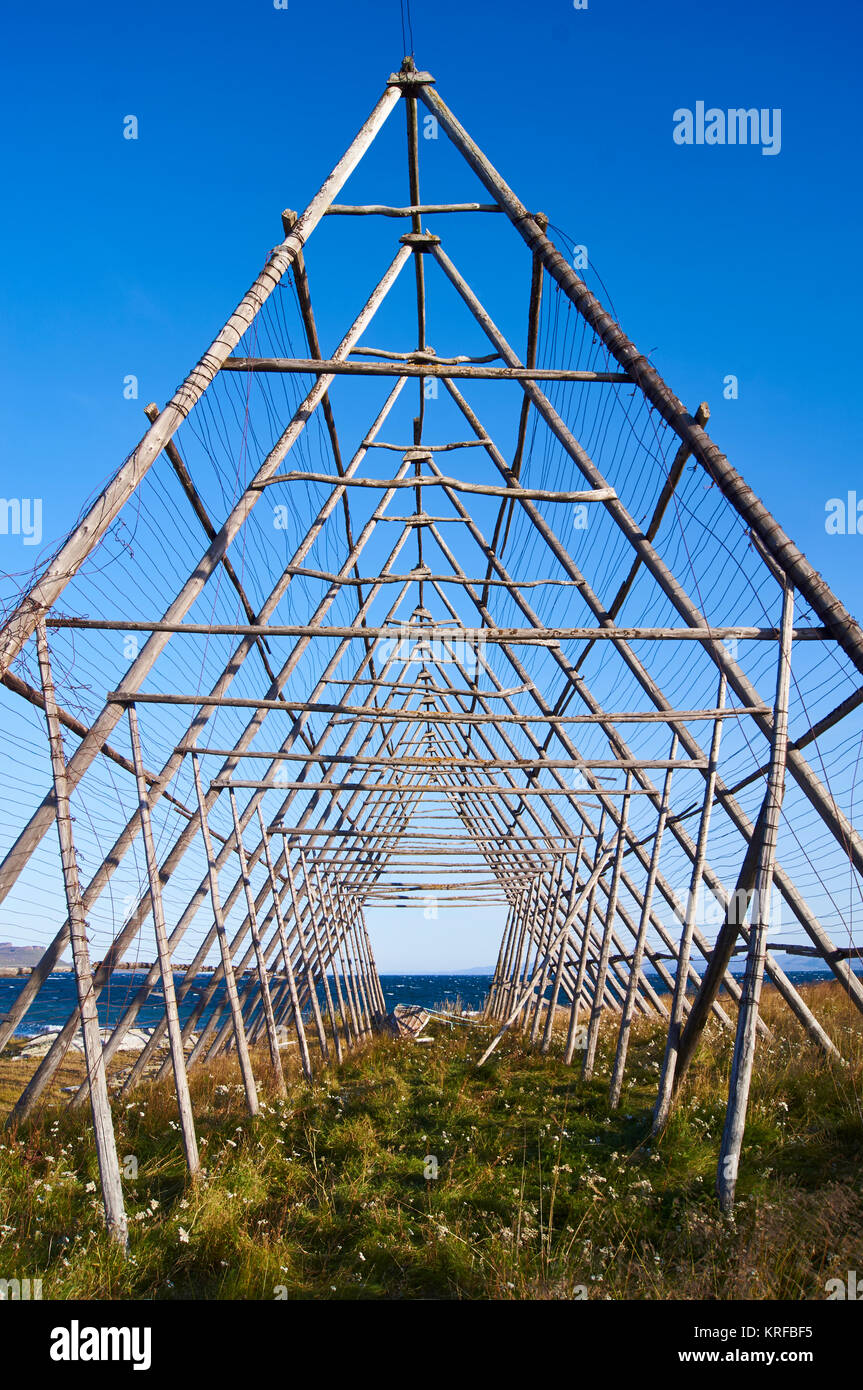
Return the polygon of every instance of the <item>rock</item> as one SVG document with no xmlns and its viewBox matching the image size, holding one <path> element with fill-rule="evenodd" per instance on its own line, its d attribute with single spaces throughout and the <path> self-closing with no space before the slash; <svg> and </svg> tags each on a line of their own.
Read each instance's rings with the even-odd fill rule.
<svg viewBox="0 0 863 1390">
<path fill-rule="evenodd" d="M 19 1055 L 23 1057 L 41 1058 L 47 1054 L 60 1030 L 59 1026 L 45 1029 L 27 1040 Z M 132 1028 L 125 1035 L 120 1051 L 137 1054 L 143 1050 L 151 1035 L 151 1030 Z M 83 1039 L 80 1029 L 69 1043 L 69 1050 L 75 1052 L 83 1052 Z M 112 1029 L 101 1029 L 100 1034 L 103 1044 L 107 1043 L 112 1035 Z"/>
</svg>

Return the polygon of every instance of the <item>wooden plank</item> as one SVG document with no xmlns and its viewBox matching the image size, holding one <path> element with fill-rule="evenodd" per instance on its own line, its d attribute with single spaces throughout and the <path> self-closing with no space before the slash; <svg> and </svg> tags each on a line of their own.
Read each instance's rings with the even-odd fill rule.
<svg viewBox="0 0 863 1390">
<path fill-rule="evenodd" d="M 253 373 L 303 374 L 307 375 L 387 377 L 400 376 L 454 379 L 519 381 L 534 380 L 599 384 L 633 384 L 627 373 L 517 367 L 494 368 L 470 363 L 456 364 L 405 361 L 393 362 L 351 362 L 333 359 L 257 357 L 228 357 L 222 364 L 222 370 Z"/>
<path fill-rule="evenodd" d="M 326 1007 L 332 1031 L 336 1062 L 341 1065 L 344 1055 L 342 1041 L 339 1032 L 335 1008 L 327 974 L 327 966 L 324 957 L 318 919 L 318 915 L 322 905 L 313 897 L 305 852 L 301 846 L 298 853 L 309 910 L 309 918 L 312 934 L 314 953 L 323 988 Z M 310 988 L 314 993 L 314 982 L 313 975 L 309 975 Z"/>
<path fill-rule="evenodd" d="M 621 874 L 623 849 L 625 844 L 627 819 L 632 776 L 628 770 L 626 780 L 626 788 L 622 803 L 618 828 L 610 888 L 606 908 L 595 982 L 593 1000 L 588 1026 L 587 1041 L 582 1064 L 582 1076 L 585 1081 L 592 1079 L 604 1006 L 605 985 L 612 939 L 612 932 L 617 905 Z"/>
<path fill-rule="evenodd" d="M 260 1106 L 239 999 L 230 948 L 227 937 L 220 896 L 216 863 L 208 824 L 206 804 L 202 788 L 198 758 L 192 754 L 192 765 L 196 792 L 198 800 L 200 821 L 206 857 L 210 895 L 221 958 L 222 972 L 233 1025 L 234 1036 L 248 1111 L 253 1117 L 259 1113 Z"/>
<path fill-rule="evenodd" d="M 274 472 L 299 437 L 327 387 L 328 378 L 319 378 L 233 507 L 220 532 L 195 567 L 164 616 L 169 626 L 188 612 L 261 497 L 259 484 Z M 0 899 L 7 894 L 53 821 L 53 808 L 48 798 L 44 800 L 0 863 Z M 104 708 L 66 768 L 71 791 L 96 757 L 101 745 L 122 716 L 122 702 L 112 702 Z M 336 356 L 344 355 L 375 314 L 410 255 L 408 248 L 401 249 L 371 294 L 336 350 Z M 138 688 L 164 649 L 168 637 L 154 631 L 122 680 L 124 695 Z M 328 514 L 325 503 L 295 558 L 304 557 Z M 378 429 L 403 385 L 400 381 L 388 398 L 372 429 Z M 226 677 L 232 679 L 238 665 L 236 656 L 227 664 Z M 273 606 L 283 592 L 278 584 L 272 600 Z M 336 488 L 328 500 L 334 504 L 339 496 Z M 352 568 L 356 555 L 352 555 L 348 568 Z M 362 446 L 357 457 L 357 467 L 362 454 Z M 130 833 L 126 849 L 134 836 Z M 240 660 L 247 654 L 241 650 Z"/>
<path fill-rule="evenodd" d="M 588 503 L 604 501 L 615 495 L 613 488 L 592 489 L 571 491 L 553 491 L 516 487 L 505 487 L 459 480 L 455 478 L 421 476 L 422 487 L 450 486 L 456 492 L 485 496 L 515 499 L 523 497 L 560 503 Z M 358 478 L 343 480 L 337 474 L 319 473 L 300 470 L 275 476 L 268 481 L 268 486 L 293 482 L 320 483 L 377 490 L 392 488 L 417 488 L 417 478 L 394 479 Z M 418 566 L 418 579 L 423 580 L 422 566 Z M 422 455 L 422 450 L 414 450 L 415 454 Z"/>
<path fill-rule="evenodd" d="M 550 1049 L 559 996 L 565 973 L 568 942 L 564 939 L 561 943 L 551 994 L 548 1004 L 544 1031 L 540 1047 L 542 1053 L 547 1054 Z M 568 897 L 568 901 L 572 900 L 575 890 L 583 836 L 582 832 L 575 855 Z M 561 863 L 561 883 L 563 875 L 563 867 Z"/>
<path fill-rule="evenodd" d="M 745 641 L 779 641 L 779 629 L 737 626 L 646 627 L 622 628 L 612 627 L 521 628 L 472 629 L 446 628 L 438 636 L 455 640 L 481 639 L 485 642 L 509 645 L 548 644 L 561 641 L 606 640 L 617 642 L 652 641 L 688 641 L 720 644 L 730 639 Z M 57 628 L 213 636 L 223 635 L 258 636 L 388 637 L 436 635 L 435 625 L 408 624 L 380 627 L 337 624 L 325 626 L 308 624 L 227 624 L 111 619 L 57 618 L 47 621 L 48 628 Z M 122 687 L 108 693 L 110 703 L 167 701 L 170 697 L 150 695 Z M 825 628 L 808 626 L 794 630 L 794 641 L 825 641 L 832 639 Z M 438 518 L 425 517 L 424 525 Z M 186 697 L 186 703 L 202 697 Z M 405 521 L 403 516 L 389 520 Z"/>
<path fill-rule="evenodd" d="M 256 808 L 262 840 L 263 856 L 269 880 L 281 949 L 283 966 L 288 984 L 293 1021 L 296 1033 L 302 1069 L 307 1080 L 311 1082 L 313 1078 L 309 1049 L 297 989 L 288 942 L 281 902 L 281 895 L 276 881 L 269 840 L 260 804 Z"/>
<path fill-rule="evenodd" d="M 503 211 L 497 203 L 483 204 L 475 203 L 444 203 L 411 205 L 404 207 L 378 204 L 364 205 L 352 205 L 332 204 L 326 211 L 326 215 L 357 216 L 380 215 L 392 218 L 411 218 L 417 214 L 445 214 L 477 211 L 499 213 Z"/>
<path fill-rule="evenodd" d="M 61 928 L 0 1026 L 0 1048 L 5 1044 L 68 943 L 68 923 Z M 8 892 L 23 864 L 53 822 L 53 801 L 49 796 L 7 853 L 0 870 L 1 894 Z M 83 895 L 85 911 L 95 902 L 136 838 L 140 819 L 137 813 L 131 817 L 90 881 Z M 67 1048 L 77 1021 L 69 1020 L 27 1087 L 28 1104 L 34 1102 L 54 1073 Z M 360 465 L 367 443 L 381 427 L 398 399 L 404 384 L 400 381 L 389 395 L 350 464 L 349 473 Z M 163 864 L 161 874 L 167 879 L 195 838 L 198 816 L 194 813 L 194 821 L 182 831 Z M 295 561 L 304 558 L 336 504 L 338 495 L 334 491 L 324 504 L 294 556 Z M 245 639 L 231 656 L 211 694 L 224 691 L 238 673 L 252 646 Z M 117 938 L 118 949 L 125 949 L 136 934 L 148 910 L 148 896 L 144 894 Z M 70 760 L 69 769 L 76 765 L 78 779 L 99 749 L 96 733 L 91 728 L 85 745 Z M 280 576 L 261 612 L 262 616 L 274 609 L 291 580 L 287 571 Z M 159 775 L 159 787 L 167 787 L 180 765 L 183 754 L 172 753 Z M 280 674 L 284 681 L 300 657 L 303 643 L 299 643 Z M 196 712 L 187 731 L 187 737 L 198 736 L 203 722 Z M 236 747 L 250 741 L 256 730 L 256 720 L 251 720 Z M 367 527 L 344 570 L 348 570 L 373 528 Z M 101 969 L 96 973 L 97 989 L 108 983 L 109 973 Z M 327 595 L 316 612 L 324 613 L 335 596 Z M 112 728 L 121 706 L 109 706 Z M 83 770 L 77 761 L 79 752 L 84 754 Z"/>
<path fill-rule="evenodd" d="M 165 1015 L 184 1152 L 191 1177 L 195 1179 L 200 1171 L 200 1161 L 186 1067 L 182 1033 L 177 1005 L 173 966 L 167 932 L 155 844 L 145 777 L 137 715 L 134 705 L 130 705 L 128 712 L 131 745 L 137 776 L 138 800 L 159 967 L 165 1008 Z"/>
<path fill-rule="evenodd" d="M 321 878 L 317 856 L 313 863 L 317 900 L 320 905 L 320 923 L 327 946 L 327 952 L 332 968 L 333 985 L 346 1044 L 349 1049 L 359 1032 L 352 1032 L 358 1025 L 353 1013 L 350 991 L 347 987 L 347 976 L 340 950 L 340 934 L 338 930 L 333 931 L 333 919 L 331 903 L 325 889 L 325 881 Z M 340 963 L 346 987 L 343 991 L 339 967 Z"/>
<path fill-rule="evenodd" d="M 722 727 L 722 722 L 717 720 L 714 727 L 695 856 L 693 862 L 685 918 L 681 935 L 671 1014 L 660 1076 L 657 1100 L 653 1112 L 652 1133 L 657 1135 L 667 1122 L 672 1104 L 674 1078 L 683 1025 L 687 983 L 687 972 L 699 895 L 707 853 L 707 845 L 715 794 Z M 726 693 L 726 678 L 723 672 L 720 676 L 717 704 L 723 706 Z"/>
<path fill-rule="evenodd" d="M 114 1129 L 108 1092 L 84 910 L 81 895 L 62 735 L 58 718 L 46 631 L 40 622 L 37 626 L 37 649 L 51 759 L 55 798 L 55 812 L 70 930 L 73 963 L 92 1116 L 94 1140 L 97 1155 L 106 1225 L 109 1235 L 125 1252 L 128 1248 L 128 1232 Z"/>
<path fill-rule="evenodd" d="M 784 587 L 782 611 L 782 640 L 778 663 L 768 793 L 755 882 L 753 915 L 733 1057 L 727 1110 L 720 1151 L 716 1188 L 721 1207 L 727 1213 L 733 1209 L 757 1039 L 757 1026 L 769 927 L 774 864 L 784 790 L 791 664 L 794 592 L 790 583 Z"/>
<path fill-rule="evenodd" d="M 323 1061 L 329 1061 L 330 1054 L 329 1045 L 320 1009 L 316 984 L 314 978 L 306 940 L 303 932 L 298 898 L 294 876 L 289 856 L 286 852 L 287 877 L 303 972 L 303 982 L 308 992 L 310 1005 Z M 306 896 L 310 919 L 313 910 L 310 896 Z"/>
<path fill-rule="evenodd" d="M 814 942 L 822 948 L 825 959 L 857 1006 L 863 1012 L 863 985 L 847 964 L 835 959 L 835 946 L 790 878 L 777 862 L 774 873 L 779 888 L 794 913 Z M 671 705 L 625 642 L 617 647 L 629 669 L 658 710 L 668 712 L 670 727 L 678 736 L 685 751 L 692 755 L 701 754 L 699 743 L 682 722 L 671 719 Z M 520 504 L 549 544 L 568 576 L 576 581 L 595 615 L 600 619 L 605 611 L 566 551 L 529 501 Z M 800 995 L 769 955 L 767 968 L 772 980 L 811 1038 L 823 1046 L 824 1033 Z M 718 778 L 717 785 L 723 807 L 740 833 L 747 837 L 752 831 L 749 819 Z M 569 681 L 576 680 L 581 698 L 592 712 L 599 714 L 603 711 L 584 682 L 579 681 L 566 659 L 556 648 L 549 648 L 554 659 Z M 513 652 L 504 646 L 505 657 L 544 715 L 553 714 Z M 833 804 L 834 815 L 828 812 L 820 788 L 813 799 L 835 835 L 849 824 Z M 451 384 L 449 390 L 478 436 L 485 433 L 478 418 Z M 681 826 L 669 817 L 671 832 L 689 857 L 694 858 L 695 847 Z M 667 882 L 660 875 L 659 888 L 681 921 L 685 919 Z M 522 594 L 512 589 L 513 598 L 527 618 L 542 626 Z M 705 877 L 718 899 L 725 895 L 721 880 L 706 867 Z M 457 561 L 437 531 L 434 537 L 451 566 L 458 572 Z M 508 475 L 506 463 L 492 445 L 487 451 L 504 478 Z M 622 753 L 627 747 L 620 734 L 607 724 L 604 730 Z M 734 1000 L 739 997 L 740 987 L 731 974 L 726 972 L 725 985 Z M 659 794 L 642 772 L 638 776 L 658 808 Z M 696 930 L 693 937 L 706 958 L 711 953 L 702 934 Z M 488 557 L 491 551 L 471 520 L 470 529 Z M 575 751 L 563 728 L 555 731 L 566 751 Z M 501 579 L 509 578 L 500 561 L 495 558 L 495 570 Z M 494 623 L 487 610 L 481 610 L 482 619 L 491 627 Z M 801 771 L 800 783 L 811 794 L 812 788 Z M 853 831 L 851 841 L 840 841 L 853 852 Z M 661 934 L 662 927 L 657 918 L 653 924 Z M 454 497 L 454 504 L 458 510 L 462 504 Z M 598 793 L 605 801 L 606 791 Z M 714 1013 L 720 1007 L 713 1001 Z"/>
<path fill-rule="evenodd" d="M 645 948 L 664 832 L 669 810 L 669 803 L 673 769 L 669 768 L 666 774 L 651 854 L 651 859 L 642 900 L 638 931 L 630 963 L 630 981 L 622 1012 L 610 1090 L 610 1109 L 619 1107 L 632 1022 L 635 1010 L 637 980 L 641 969 Z M 677 748 L 677 736 L 673 735 L 669 760 L 674 760 Z"/>
<path fill-rule="evenodd" d="M 229 795 L 234 828 L 235 842 L 240 864 L 240 872 L 246 900 L 248 917 L 266 1026 L 266 1031 L 275 1086 L 278 1094 L 284 1098 L 287 1093 L 269 985 L 267 967 L 262 948 L 253 893 L 235 793 L 231 788 Z"/>
<path fill-rule="evenodd" d="M 554 955 L 569 931 L 583 902 L 603 871 L 611 852 L 610 848 L 599 853 L 595 868 L 584 885 L 574 905 L 568 910 L 563 927 L 557 932 L 550 946 L 550 953 Z M 509 1029 L 514 1024 L 532 996 L 542 972 L 542 966 L 533 973 L 528 986 L 524 988 L 514 1004 L 510 1008 L 504 1023 L 476 1065 L 481 1066 L 485 1064 Z"/>
</svg>

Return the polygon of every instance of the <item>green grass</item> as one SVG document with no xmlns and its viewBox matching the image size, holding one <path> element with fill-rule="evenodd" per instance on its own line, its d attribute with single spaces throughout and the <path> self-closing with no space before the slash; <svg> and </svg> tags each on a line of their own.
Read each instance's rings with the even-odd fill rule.
<svg viewBox="0 0 863 1390">
<path fill-rule="evenodd" d="M 828 1064 L 804 1042 L 796 1024 L 768 993 L 765 1003 L 775 1036 L 760 1048 L 734 1219 L 720 1216 L 713 1193 L 732 1039 L 712 1025 L 685 1094 L 659 1144 L 650 1144 L 649 1123 L 664 1039 L 660 1029 L 642 1022 L 635 1031 L 622 1105 L 614 1114 L 606 1106 L 613 1032 L 603 1037 L 596 1079 L 584 1086 L 577 1068 L 532 1053 L 520 1037 L 508 1038 L 487 1068 L 475 1067 L 488 1035 L 477 1029 L 434 1026 L 432 1047 L 380 1039 L 312 1086 L 292 1080 L 286 1103 L 267 1096 L 259 1119 L 247 1118 L 237 1074 L 229 1062 L 192 1076 L 205 1176 L 193 1187 L 185 1178 L 171 1089 L 144 1085 L 129 1108 L 117 1107 L 118 1151 L 137 1160 L 137 1178 L 125 1180 L 132 1252 L 125 1262 L 104 1236 L 95 1155 L 86 1116 L 52 1108 L 18 1134 L 0 1133 L 0 1277 L 42 1278 L 45 1298 L 748 1298 L 824 1298 L 826 1279 L 863 1267 L 863 1182 L 861 1178 L 863 1023 L 834 986 L 817 986 L 806 993 L 851 1065 Z M 437 1178 L 426 1177 L 428 1155 L 437 1159 Z"/>
</svg>

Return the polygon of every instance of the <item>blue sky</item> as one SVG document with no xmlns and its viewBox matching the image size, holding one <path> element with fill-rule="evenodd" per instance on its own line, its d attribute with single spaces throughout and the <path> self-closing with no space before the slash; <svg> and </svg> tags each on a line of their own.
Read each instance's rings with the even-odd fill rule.
<svg viewBox="0 0 863 1390">
<path fill-rule="evenodd" d="M 851 348 L 860 314 L 859 9 L 849 4 L 729 3 L 721 7 L 591 0 L 584 11 L 560 0 L 527 6 L 507 0 L 423 5 L 414 0 L 412 18 L 417 64 L 434 72 L 440 92 L 524 201 L 586 246 L 624 328 L 688 406 L 711 402 L 711 434 L 854 613 L 863 610 L 863 535 L 827 536 L 824 504 L 861 486 L 858 363 Z M 363 5 L 290 0 L 286 11 L 265 2 L 193 4 L 23 6 L 4 20 L 3 157 L 7 212 L 2 223 L 2 494 L 43 497 L 44 544 L 66 531 L 86 498 L 108 478 L 141 434 L 141 406 L 170 396 L 279 241 L 281 208 L 303 208 L 369 111 L 403 51 L 399 0 Z M 753 147 L 681 147 L 672 141 L 673 112 L 702 100 L 709 106 L 781 108 L 782 149 L 774 158 Z M 463 953 L 441 923 L 435 957 L 402 956 L 395 937 L 379 963 L 389 969 L 477 964 L 493 955 L 495 936 Z M 452 163 L 430 143 L 423 151 L 426 196 L 476 197 L 468 169 L 451 185 Z M 347 314 L 339 284 L 315 268 L 315 301 L 325 343 L 332 343 Z M 29 568 L 38 551 L 0 535 L 0 569 Z M 374 197 L 385 148 L 350 189 Z M 483 293 L 506 269 L 497 247 L 483 269 Z M 140 382 L 139 400 L 123 400 L 123 378 L 133 372 Z M 727 374 L 739 378 L 739 399 L 722 399 Z M 123 120 L 138 117 L 139 139 L 123 139 Z"/>
<path fill-rule="evenodd" d="M 523 198 L 588 247 L 627 332 L 655 360 L 686 403 L 709 398 L 717 440 L 811 557 L 854 606 L 858 544 L 826 539 L 823 526 L 825 493 L 855 487 L 861 439 L 856 359 L 847 344 L 859 313 L 860 178 L 856 93 L 861 26 L 859 7 L 848 4 L 731 3 L 718 7 L 591 0 L 587 12 L 566 3 L 413 3 L 416 59 L 435 74 L 442 93 Z M 45 480 L 45 538 L 61 533 L 84 496 L 111 472 L 137 438 L 139 403 L 122 400 L 122 376 L 136 372 L 144 399 L 162 399 L 184 375 L 277 241 L 282 206 L 303 206 L 373 103 L 402 49 L 399 1 L 361 5 L 290 0 L 287 12 L 264 3 L 65 6 L 49 2 L 5 19 L 4 154 L 7 214 L 3 221 L 3 440 L 6 470 L 26 465 Z M 783 150 L 773 159 L 752 148 L 679 148 L 672 141 L 672 112 L 699 99 L 719 106 L 781 107 Z M 739 400 L 723 403 L 721 379 L 733 371 L 740 379 Z M 122 119 L 131 112 L 140 118 L 138 142 L 122 139 Z"/>
</svg>

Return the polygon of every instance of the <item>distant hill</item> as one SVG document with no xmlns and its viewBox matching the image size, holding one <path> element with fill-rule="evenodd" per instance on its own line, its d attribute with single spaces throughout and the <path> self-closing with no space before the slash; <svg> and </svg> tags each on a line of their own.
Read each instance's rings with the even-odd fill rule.
<svg viewBox="0 0 863 1390">
<path fill-rule="evenodd" d="M 433 978 L 438 977 L 450 979 L 456 979 L 464 977 L 493 977 L 495 968 L 491 966 L 479 966 L 469 968 L 453 968 L 449 970 L 415 968 L 411 970 L 400 969 L 402 970 L 385 969 L 381 971 L 382 977 L 403 979 L 422 978 L 428 977 Z"/>
<path fill-rule="evenodd" d="M 10 942 L 0 942 L 0 969 L 12 969 L 33 968 L 39 961 L 44 953 L 43 948 L 37 947 L 16 946 Z"/>
</svg>

